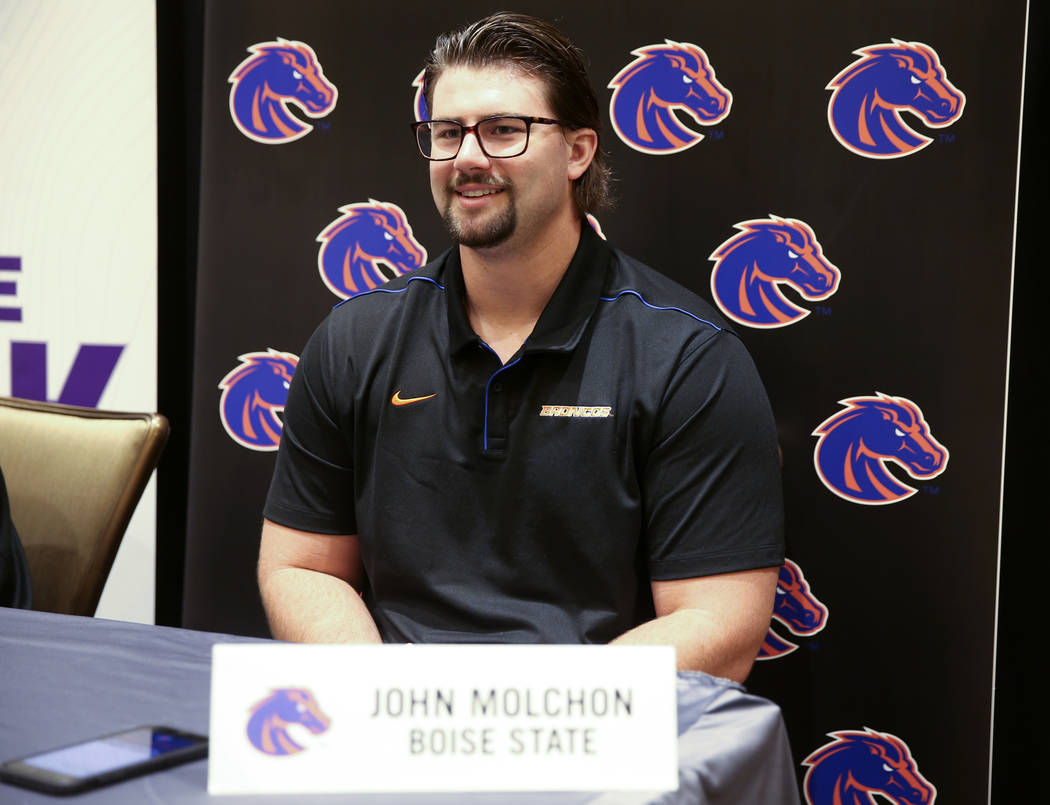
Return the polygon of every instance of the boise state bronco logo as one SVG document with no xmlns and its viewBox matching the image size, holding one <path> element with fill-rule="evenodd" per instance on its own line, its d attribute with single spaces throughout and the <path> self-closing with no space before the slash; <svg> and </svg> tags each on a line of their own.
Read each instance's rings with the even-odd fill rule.
<svg viewBox="0 0 1050 805">
<path fill-rule="evenodd" d="M 366 203 L 354 203 L 338 208 L 344 214 L 327 226 L 315 239 L 322 243 L 318 253 L 318 268 L 325 285 L 335 294 L 345 299 L 374 289 L 393 278 L 421 267 L 427 260 L 427 251 L 414 237 L 404 212 L 397 205 L 371 199 Z"/>
<path fill-rule="evenodd" d="M 298 362 L 297 355 L 270 349 L 265 352 L 250 352 L 237 357 L 242 363 L 226 375 L 218 385 L 222 392 L 220 403 L 220 415 L 223 426 L 232 439 L 246 448 L 261 451 L 272 451 L 278 448 L 283 427 L 278 412 L 284 409 L 291 380 Z"/>
<path fill-rule="evenodd" d="M 785 626 L 794 635 L 809 636 L 821 631 L 827 624 L 828 608 L 813 595 L 800 567 L 787 558 L 779 573 L 773 612 L 773 619 Z M 784 656 L 796 650 L 798 645 L 781 637 L 770 628 L 757 657 L 758 660 L 768 660 Z"/>
<path fill-rule="evenodd" d="M 918 490 L 900 482 L 889 473 L 886 464 L 892 461 L 904 469 L 914 479 L 927 479 L 939 475 L 946 467 L 950 453 L 932 435 L 919 407 L 910 400 L 876 392 L 876 396 L 847 398 L 838 402 L 846 407 L 820 424 L 812 435 L 819 436 L 814 455 L 816 470 L 823 483 L 838 496 L 855 503 L 878 505 L 897 502 L 913 495 Z"/>
<path fill-rule="evenodd" d="M 631 51 L 637 58 L 621 70 L 607 86 L 614 90 L 610 104 L 610 115 L 615 131 L 628 146 L 644 153 L 659 155 L 673 154 L 694 146 L 703 139 L 703 135 L 682 124 L 675 112 L 680 110 L 701 126 L 711 126 L 725 119 L 730 111 L 733 96 L 717 79 L 705 52 L 694 44 L 665 40 L 664 44 L 647 45 Z"/>
<path fill-rule="evenodd" d="M 887 159 L 905 156 L 926 147 L 933 140 L 909 128 L 901 116 L 902 110 L 911 113 L 933 128 L 943 128 L 959 120 L 965 104 L 965 95 L 949 82 L 936 52 L 922 42 L 909 42 L 893 39 L 891 43 L 874 45 L 854 51 L 860 58 L 841 71 L 825 88 L 833 91 L 828 108 L 828 119 L 834 136 L 846 148 L 861 156 L 877 159 Z"/>
<path fill-rule="evenodd" d="M 809 311 L 791 302 L 780 290 L 781 285 L 788 285 L 808 300 L 823 300 L 836 293 L 841 271 L 824 257 L 822 248 L 811 228 L 804 222 L 772 215 L 768 218 L 744 221 L 733 225 L 741 232 L 722 243 L 708 259 L 715 261 L 711 277 L 712 294 L 719 307 L 733 321 L 756 328 L 774 328 L 792 324 L 809 315 Z"/>
<path fill-rule="evenodd" d="M 895 805 L 932 805 L 936 796 L 936 788 L 922 776 L 907 744 L 892 734 L 878 732 L 865 726 L 864 731 L 849 730 L 827 733 L 833 740 L 810 754 L 802 763 L 808 767 L 805 779 L 806 802 L 810 805 L 877 805 L 875 795 L 879 795 L 879 802 L 887 800 Z"/>
<path fill-rule="evenodd" d="M 603 231 L 600 223 L 596 217 L 589 213 L 587 213 L 585 217 L 587 222 L 599 237 L 603 239 L 607 239 Z"/>
<path fill-rule="evenodd" d="M 295 104 L 310 118 L 320 118 L 330 113 L 335 106 L 338 92 L 335 86 L 327 80 L 312 48 L 304 43 L 279 38 L 275 41 L 254 44 L 247 49 L 252 55 L 235 68 L 228 80 L 231 84 L 230 109 L 234 123 L 245 136 L 263 144 L 281 144 L 297 140 L 310 132 L 314 126 L 302 122 L 290 113 L 288 104 Z"/>
<path fill-rule="evenodd" d="M 416 88 L 413 105 L 415 121 L 421 121 L 428 120 L 429 116 L 424 95 L 425 89 L 424 84 L 425 70 L 421 70 L 412 82 L 412 86 Z"/>
<path fill-rule="evenodd" d="M 322 734 L 330 728 L 330 718 L 322 712 L 316 700 L 308 690 L 296 688 L 276 689 L 267 697 L 252 707 L 246 731 L 249 742 L 259 751 L 269 755 L 282 756 L 297 754 L 306 748 L 295 741 L 288 730 L 290 725 L 301 726 L 313 734 Z"/>
</svg>

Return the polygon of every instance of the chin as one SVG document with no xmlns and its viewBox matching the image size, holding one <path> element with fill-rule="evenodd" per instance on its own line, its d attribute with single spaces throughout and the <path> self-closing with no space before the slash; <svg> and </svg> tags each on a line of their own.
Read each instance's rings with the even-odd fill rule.
<svg viewBox="0 0 1050 805">
<path fill-rule="evenodd" d="M 446 228 L 454 242 L 465 247 L 476 249 L 493 248 L 503 244 L 513 236 L 517 227 L 516 215 L 512 209 L 504 211 L 495 217 L 486 221 L 464 221 L 449 210 L 443 216 Z"/>
</svg>

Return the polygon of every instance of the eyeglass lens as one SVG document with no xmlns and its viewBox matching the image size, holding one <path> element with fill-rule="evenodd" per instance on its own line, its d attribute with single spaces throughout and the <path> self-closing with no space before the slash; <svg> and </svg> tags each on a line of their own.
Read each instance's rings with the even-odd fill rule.
<svg viewBox="0 0 1050 805">
<path fill-rule="evenodd" d="M 501 117 L 482 120 L 473 127 L 482 149 L 490 157 L 510 157 L 519 155 L 525 151 L 528 140 L 529 130 L 527 121 L 514 117 Z M 464 126 L 456 122 L 439 120 L 430 122 L 417 128 L 417 135 L 420 149 L 425 156 L 432 159 L 448 159 L 456 156 L 464 138 Z"/>
</svg>

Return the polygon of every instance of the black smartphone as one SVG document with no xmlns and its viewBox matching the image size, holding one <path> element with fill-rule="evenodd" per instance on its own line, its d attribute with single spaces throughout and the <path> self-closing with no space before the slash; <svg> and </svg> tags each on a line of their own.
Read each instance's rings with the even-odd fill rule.
<svg viewBox="0 0 1050 805">
<path fill-rule="evenodd" d="M 54 794 L 71 794 L 206 756 L 208 747 L 207 737 L 163 726 L 142 726 L 9 761 L 0 765 L 0 780 L 14 785 Z"/>
</svg>

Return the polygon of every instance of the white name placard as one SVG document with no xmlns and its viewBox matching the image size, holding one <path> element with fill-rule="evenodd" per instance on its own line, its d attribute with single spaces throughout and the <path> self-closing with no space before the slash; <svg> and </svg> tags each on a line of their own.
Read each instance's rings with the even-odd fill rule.
<svg viewBox="0 0 1050 805">
<path fill-rule="evenodd" d="M 208 790 L 211 794 L 373 792 L 394 791 L 539 791 L 674 790 L 678 783 L 675 659 L 672 647 L 472 645 L 325 646 L 280 644 L 219 644 L 213 649 Z"/>
</svg>

